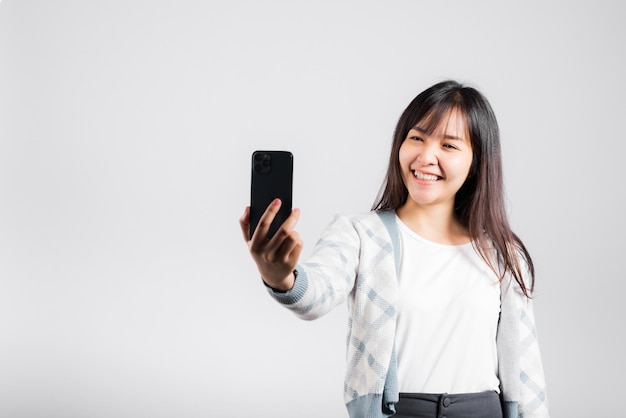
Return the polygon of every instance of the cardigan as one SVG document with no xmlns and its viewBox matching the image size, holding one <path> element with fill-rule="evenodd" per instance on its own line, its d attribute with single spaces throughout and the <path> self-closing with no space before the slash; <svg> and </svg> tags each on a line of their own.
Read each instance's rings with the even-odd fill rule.
<svg viewBox="0 0 626 418">
<path fill-rule="evenodd" d="M 346 301 L 349 314 L 347 336 L 347 366 L 344 383 L 344 402 L 351 418 L 383 418 L 393 416 L 399 397 L 395 343 L 395 329 L 397 314 L 398 285 L 397 280 L 400 263 L 400 239 L 394 211 L 374 211 L 366 213 L 336 216 L 324 231 L 307 260 L 296 265 L 297 277 L 293 288 L 286 292 L 278 292 L 268 287 L 269 295 L 302 319 L 311 320 L 319 317 Z M 534 322 L 534 317 L 531 300 L 525 297 L 516 281 L 507 274 L 501 284 L 501 310 L 496 339 L 498 358 L 498 373 L 504 418 L 549 418 L 548 406 L 543 369 Z"/>
</svg>

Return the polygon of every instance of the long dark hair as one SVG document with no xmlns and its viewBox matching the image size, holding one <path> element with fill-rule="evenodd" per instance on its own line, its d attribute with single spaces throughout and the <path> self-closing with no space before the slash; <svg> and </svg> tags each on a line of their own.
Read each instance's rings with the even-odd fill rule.
<svg viewBox="0 0 626 418">
<path fill-rule="evenodd" d="M 520 285 L 524 294 L 529 298 L 534 288 L 534 266 L 530 255 L 522 241 L 510 228 L 505 206 L 499 129 L 495 115 L 487 99 L 478 90 L 450 80 L 435 84 L 415 97 L 402 114 L 395 129 L 386 178 L 372 210 L 397 210 L 406 202 L 408 195 L 400 169 L 399 150 L 409 131 L 419 122 L 425 123 L 424 128 L 431 133 L 451 110 L 458 110 L 465 118 L 473 151 L 473 160 L 467 179 L 456 194 L 454 207 L 455 215 L 459 222 L 468 229 L 475 249 L 502 281 L 508 271 Z M 530 276 L 526 282 L 524 279 L 526 267 Z M 490 254 L 493 248 L 496 252 L 496 261 Z"/>
</svg>

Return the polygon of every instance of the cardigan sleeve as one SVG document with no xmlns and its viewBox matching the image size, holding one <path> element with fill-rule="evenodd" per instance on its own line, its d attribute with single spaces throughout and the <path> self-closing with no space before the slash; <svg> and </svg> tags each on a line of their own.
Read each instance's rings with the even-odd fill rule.
<svg viewBox="0 0 626 418">
<path fill-rule="evenodd" d="M 526 297 L 517 282 L 508 274 L 502 282 L 501 307 L 501 312 L 497 343 L 498 344 L 499 374 L 503 404 L 503 414 L 505 418 L 549 418 L 548 402 L 543 367 L 539 348 L 533 308 L 533 300 Z M 531 276 L 526 268 L 525 280 Z"/>
<path fill-rule="evenodd" d="M 360 237 L 349 217 L 337 215 L 324 231 L 306 262 L 296 265 L 297 277 L 293 288 L 286 292 L 282 293 L 267 289 L 272 297 L 299 317 L 306 320 L 316 319 L 325 314 L 338 305 L 344 302 L 354 286 L 359 261 L 360 245 Z"/>
<path fill-rule="evenodd" d="M 520 395 L 520 416 L 526 418 L 549 418 L 549 410 L 544 373 L 535 324 L 535 320 L 532 299 L 528 299 L 523 295 L 518 295 L 520 320 L 519 332 L 520 342 L 520 357 L 519 361 L 520 373 L 519 377 L 521 381 L 519 397 Z"/>
<path fill-rule="evenodd" d="M 517 350 L 519 373 L 519 387 L 517 394 L 519 402 L 518 409 L 519 418 L 550 418 L 543 366 L 538 340 L 533 305 L 533 299 L 525 296 L 518 283 L 509 276 L 513 286 L 512 295 L 514 302 L 516 315 L 518 320 L 517 325 L 518 346 Z M 531 274 L 527 264 L 524 270 L 524 283 L 529 287 Z"/>
</svg>

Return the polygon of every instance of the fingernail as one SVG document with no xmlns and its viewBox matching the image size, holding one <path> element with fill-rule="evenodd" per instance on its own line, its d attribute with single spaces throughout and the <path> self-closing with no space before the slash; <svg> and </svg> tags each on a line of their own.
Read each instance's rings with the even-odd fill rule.
<svg viewBox="0 0 626 418">
<path fill-rule="evenodd" d="M 281 202 L 279 198 L 277 198 L 271 203 L 275 206 L 279 205 Z"/>
</svg>

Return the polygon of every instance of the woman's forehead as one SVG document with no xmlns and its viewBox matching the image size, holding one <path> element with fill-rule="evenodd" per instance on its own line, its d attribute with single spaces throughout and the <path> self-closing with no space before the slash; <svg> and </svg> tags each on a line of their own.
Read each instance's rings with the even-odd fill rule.
<svg viewBox="0 0 626 418">
<path fill-rule="evenodd" d="M 461 137 L 469 140 L 469 136 L 466 117 L 458 108 L 451 108 L 447 109 L 433 110 L 429 112 L 415 124 L 412 128 L 426 134 L 431 135 L 438 133 L 439 135 Z"/>
</svg>

